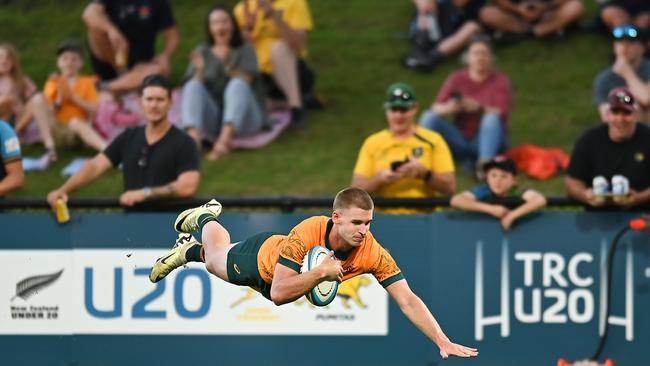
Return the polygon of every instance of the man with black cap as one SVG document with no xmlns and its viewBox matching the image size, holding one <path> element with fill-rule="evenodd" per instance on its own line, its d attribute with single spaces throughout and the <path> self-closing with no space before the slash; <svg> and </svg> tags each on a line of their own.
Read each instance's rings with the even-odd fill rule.
<svg viewBox="0 0 650 366">
<path fill-rule="evenodd" d="M 545 197 L 537 191 L 532 189 L 518 190 L 517 185 L 517 169 L 514 161 L 499 154 L 482 166 L 486 182 L 475 187 L 470 190 L 464 191 L 452 197 L 450 204 L 453 207 L 466 210 L 486 213 L 500 220 L 501 225 L 504 230 L 509 230 L 517 219 L 545 206 L 547 201 Z M 514 197 L 523 199 L 523 203 L 517 207 L 511 208 L 499 203 L 485 202 L 497 198 L 505 198 Z"/>
<path fill-rule="evenodd" d="M 612 90 L 607 99 L 606 123 L 590 128 L 576 141 L 565 181 L 565 186 L 569 197 L 594 207 L 633 209 L 650 209 L 650 127 L 638 122 L 639 108 L 631 91 L 623 86 Z M 618 179 L 627 181 L 624 191 L 620 192 L 616 182 L 612 182 L 611 190 L 607 189 L 609 182 Z M 606 200 L 613 194 L 619 194 L 618 199 L 612 201 Z M 598 183 L 601 179 L 605 184 Z"/>
<path fill-rule="evenodd" d="M 612 32 L 615 61 L 613 65 L 599 73 L 594 81 L 593 94 L 593 101 L 598 107 L 602 122 L 605 121 L 608 110 L 607 96 L 610 91 L 617 87 L 627 86 L 641 108 L 640 121 L 650 122 L 650 61 L 644 59 L 644 42 L 645 38 L 640 30 L 632 25 L 622 25 L 614 28 Z"/>
<path fill-rule="evenodd" d="M 418 109 L 418 105 L 414 89 L 408 84 L 397 82 L 387 88 L 384 104 L 385 113 L 388 123 L 388 128 L 369 136 L 364 142 L 359 153 L 351 184 L 379 197 L 404 198 L 421 198 L 432 197 L 438 194 L 447 195 L 453 194 L 456 184 L 453 159 L 447 144 L 440 134 L 417 125 L 415 119 Z M 415 212 L 407 210 L 395 210 L 394 213 Z"/>
</svg>

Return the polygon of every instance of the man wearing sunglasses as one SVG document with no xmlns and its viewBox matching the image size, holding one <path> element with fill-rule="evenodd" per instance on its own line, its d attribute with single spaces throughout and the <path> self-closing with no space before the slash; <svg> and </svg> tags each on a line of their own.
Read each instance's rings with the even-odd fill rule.
<svg viewBox="0 0 650 366">
<path fill-rule="evenodd" d="M 640 121 L 650 122 L 650 61 L 644 59 L 643 55 L 645 50 L 644 43 L 645 38 L 637 27 L 630 25 L 624 25 L 614 28 L 612 32 L 615 61 L 613 65 L 600 73 L 594 80 L 593 101 L 598 107 L 602 122 L 606 121 L 608 109 L 607 95 L 613 88 L 624 86 L 628 87 L 641 109 L 639 116 Z"/>
<path fill-rule="evenodd" d="M 417 125 L 415 118 L 418 111 L 418 105 L 414 89 L 410 85 L 403 83 L 393 83 L 386 91 L 384 106 L 385 113 L 388 123 L 388 128 L 369 136 L 362 145 L 354 171 L 352 185 L 362 189 L 379 197 L 398 198 L 422 198 L 433 197 L 438 194 L 448 196 L 454 193 L 456 184 L 453 159 L 447 144 L 440 134 Z M 418 210 L 396 209 L 387 212 L 396 213 L 414 213 Z"/>
<path fill-rule="evenodd" d="M 610 209 L 648 210 L 650 206 L 650 127 L 638 122 L 639 110 L 633 94 L 628 88 L 622 87 L 611 90 L 607 99 L 606 123 L 599 124 L 589 129 L 579 138 L 575 144 L 565 182 L 565 186 L 569 197 L 584 203 L 593 208 Z M 629 183 L 629 192 L 618 192 L 619 197 L 613 196 L 617 191 L 614 176 L 623 176 Z M 612 190 L 603 190 L 592 186 L 593 179 L 600 176 L 611 183 Z"/>
<path fill-rule="evenodd" d="M 104 151 L 99 153 L 70 178 L 59 188 L 49 193 L 47 197 L 48 203 L 54 208 L 58 198 L 67 201 L 69 193 L 92 182 L 112 167 L 122 166 L 124 192 L 120 196 L 119 201 L 121 205 L 129 207 L 137 205 L 137 208 L 153 208 L 149 204 L 154 200 L 173 197 L 183 198 L 192 196 L 196 192 L 200 180 L 198 151 L 195 143 L 185 132 L 172 125 L 167 116 L 172 104 L 170 83 L 163 75 L 150 75 L 145 77 L 140 90 L 140 100 L 143 118 L 147 121 L 146 125 L 127 129 L 115 138 Z"/>
</svg>

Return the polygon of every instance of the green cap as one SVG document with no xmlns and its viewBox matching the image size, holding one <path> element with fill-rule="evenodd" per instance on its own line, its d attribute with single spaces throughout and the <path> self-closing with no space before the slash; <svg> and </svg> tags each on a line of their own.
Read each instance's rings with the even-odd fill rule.
<svg viewBox="0 0 650 366">
<path fill-rule="evenodd" d="M 387 88 L 385 98 L 384 104 L 384 108 L 412 108 L 416 103 L 416 95 L 414 89 L 408 84 L 400 82 L 392 84 Z"/>
</svg>

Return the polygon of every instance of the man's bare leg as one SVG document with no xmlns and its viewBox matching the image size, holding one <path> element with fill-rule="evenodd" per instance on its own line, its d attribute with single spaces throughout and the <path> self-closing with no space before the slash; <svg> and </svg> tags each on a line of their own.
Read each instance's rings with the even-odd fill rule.
<svg viewBox="0 0 650 366">
<path fill-rule="evenodd" d="M 112 49 L 110 41 L 106 33 L 97 29 L 90 28 L 87 33 L 89 48 L 93 55 L 98 59 L 111 65 L 115 68 L 115 56 L 116 52 Z"/>
<path fill-rule="evenodd" d="M 26 105 L 26 111 L 32 115 L 38 126 L 43 143 L 50 156 L 50 161 L 57 161 L 57 156 L 52 131 L 55 121 L 53 112 L 43 93 L 39 92 L 31 97 L 31 98 Z"/>
<path fill-rule="evenodd" d="M 513 33 L 525 33 L 529 30 L 529 26 L 519 18 L 511 13 L 505 11 L 494 5 L 489 5 L 482 8 L 479 13 L 480 20 L 485 24 L 496 30 Z"/>
<path fill-rule="evenodd" d="M 106 141 L 102 138 L 96 130 L 91 126 L 90 122 L 84 121 L 79 118 L 75 117 L 69 123 L 69 127 L 84 143 L 98 151 L 103 151 L 107 145 Z"/>
<path fill-rule="evenodd" d="M 474 35 L 481 32 L 481 26 L 477 22 L 471 21 L 463 24 L 456 32 L 445 39 L 441 40 L 437 48 L 439 52 L 443 55 L 447 56 L 455 53 L 461 50 L 469 41 Z"/>
<path fill-rule="evenodd" d="M 227 269 L 227 256 L 230 249 L 234 246 L 230 241 L 230 236 L 228 231 L 217 221 L 208 221 L 203 227 L 202 232 L 202 236 L 205 264 L 206 268 L 209 272 L 226 281 L 228 281 Z"/>
<path fill-rule="evenodd" d="M 297 70 L 297 57 L 286 43 L 282 41 L 276 41 L 271 46 L 271 59 L 273 67 L 272 74 L 274 80 L 285 95 L 287 99 L 288 103 L 291 108 L 302 108 L 302 98 L 300 93 L 299 78 Z"/>
<path fill-rule="evenodd" d="M 106 84 L 107 91 L 114 93 L 124 93 L 137 90 L 145 76 L 152 74 L 168 74 L 169 71 L 165 69 L 162 65 L 153 61 L 145 63 L 139 63 L 135 65 L 129 70 L 122 73 L 118 72 L 118 67 L 116 64 L 116 51 L 111 47 L 110 42 L 106 33 L 95 29 L 88 30 L 88 41 L 91 51 L 96 58 L 111 65 L 119 76 Z"/>
<path fill-rule="evenodd" d="M 125 93 L 137 90 L 146 76 L 153 74 L 167 74 L 167 71 L 159 64 L 153 61 L 146 63 L 140 63 L 136 65 L 129 71 L 108 82 L 106 85 L 106 90 L 113 93 Z"/>
<path fill-rule="evenodd" d="M 581 1 L 573 0 L 572 1 L 566 2 L 561 5 L 556 9 L 547 17 L 533 28 L 534 34 L 539 37 L 542 37 L 565 28 L 569 24 L 578 20 L 585 12 L 585 8 Z"/>
<path fill-rule="evenodd" d="M 226 262 L 228 252 L 231 247 L 229 233 L 216 221 L 222 210 L 220 203 L 213 199 L 205 204 L 198 207 L 185 210 L 179 214 L 174 223 L 174 228 L 179 234 L 174 246 L 168 253 L 157 259 L 153 266 L 149 277 L 151 282 L 156 283 L 164 278 L 175 269 L 191 262 L 206 262 L 206 269 L 217 276 L 227 281 Z M 200 243 L 193 237 L 192 233 L 201 230 L 205 246 Z"/>
</svg>

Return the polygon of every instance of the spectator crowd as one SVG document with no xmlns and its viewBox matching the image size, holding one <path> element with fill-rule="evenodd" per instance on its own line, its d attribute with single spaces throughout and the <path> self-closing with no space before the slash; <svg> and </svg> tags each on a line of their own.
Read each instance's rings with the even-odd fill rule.
<svg viewBox="0 0 650 366">
<path fill-rule="evenodd" d="M 76 146 L 88 146 L 98 153 L 46 198 L 51 204 L 98 178 L 110 168 L 121 168 L 123 177 L 122 206 L 142 206 L 152 200 L 194 196 L 199 186 L 201 155 L 210 160 L 223 159 L 235 149 L 234 140 L 270 132 L 284 117 L 292 128 L 307 129 L 307 108 L 323 108 L 323 102 L 315 91 L 315 73 L 308 61 L 309 34 L 315 27 L 307 0 L 241 0 L 232 8 L 220 4 L 205 10 L 205 39 L 191 50 L 179 91 L 173 90 L 169 79 L 171 59 L 182 41 L 170 0 L 93 0 L 88 3 L 79 19 L 86 27 L 85 42 L 62 39 L 52 63 L 56 68 L 41 89 L 23 71 L 18 50 L 10 42 L 0 42 L 0 139 L 3 165 L 0 169 L 0 197 L 20 188 L 26 179 L 21 161 L 21 144 L 42 143 L 45 167 L 59 159 L 58 150 Z M 400 59 L 403 67 L 427 74 L 459 52 L 465 65 L 448 75 L 433 101 L 422 100 L 411 85 L 396 80 L 387 87 L 383 102 L 387 128 L 368 136 L 360 147 L 351 182 L 378 197 L 412 198 L 449 197 L 452 207 L 486 213 L 499 219 L 505 231 L 519 218 L 546 205 L 546 198 L 536 190 L 517 187 L 518 164 L 507 155 L 512 145 L 508 125 L 515 103 L 515 89 L 509 76 L 498 68 L 493 48 L 531 38 L 561 39 L 574 29 L 584 28 L 585 0 L 412 0 L 414 16 L 407 29 L 412 49 Z M 650 123 L 650 62 L 647 58 L 650 23 L 650 3 L 642 0 L 612 0 L 601 3 L 593 26 L 612 37 L 613 63 L 593 78 L 593 102 L 601 119 L 576 139 L 565 181 L 568 196 L 594 209 L 644 209 L 650 206 L 649 132 L 646 123 Z M 478 185 L 470 190 L 456 192 L 457 167 L 469 167 Z M 507 197 L 521 198 L 521 206 L 505 207 L 490 200 Z M 137 112 L 124 106 L 137 93 Z M 87 54 L 93 75 L 81 74 Z M 176 105 L 179 118 L 169 118 Z M 398 208 L 393 213 L 415 212 Z"/>
</svg>

